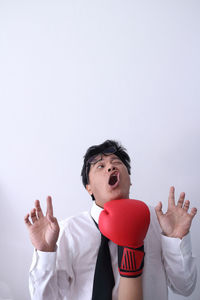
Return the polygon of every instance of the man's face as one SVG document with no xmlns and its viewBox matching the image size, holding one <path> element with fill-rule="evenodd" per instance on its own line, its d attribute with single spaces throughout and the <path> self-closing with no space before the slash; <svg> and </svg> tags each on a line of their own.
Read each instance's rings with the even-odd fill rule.
<svg viewBox="0 0 200 300">
<path fill-rule="evenodd" d="M 89 193 L 94 195 L 96 204 L 103 208 L 105 203 L 111 200 L 118 199 L 129 198 L 130 181 L 130 177 L 128 171 L 126 167 L 123 163 L 116 155 L 112 154 L 107 156 L 100 154 L 99 157 L 99 161 L 93 164 L 91 164 L 89 174 L 89 184 L 85 186 Z"/>
</svg>

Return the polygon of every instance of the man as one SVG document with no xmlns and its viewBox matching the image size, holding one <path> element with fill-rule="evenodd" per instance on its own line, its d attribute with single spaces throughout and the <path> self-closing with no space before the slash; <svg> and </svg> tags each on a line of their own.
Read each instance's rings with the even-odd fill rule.
<svg viewBox="0 0 200 300">
<path fill-rule="evenodd" d="M 95 222 L 98 224 L 99 216 L 106 202 L 118 199 L 128 199 L 130 186 L 130 159 L 125 149 L 114 141 L 108 140 L 101 144 L 90 147 L 85 154 L 83 167 L 81 172 L 83 184 L 94 201 L 90 212 L 85 212 L 58 223 L 54 216 L 51 197 L 47 196 L 47 213 L 44 217 L 38 200 L 35 201 L 35 208 L 30 211 L 31 223 L 28 213 L 24 219 L 29 231 L 31 240 L 35 248 L 29 279 L 31 298 L 39 300 L 52 299 L 67 300 L 71 299 L 80 300 L 92 299 L 95 268 L 101 236 Z M 151 222 L 144 242 L 145 260 L 142 279 L 143 283 L 143 300 L 166 300 L 168 296 L 168 286 L 176 293 L 186 296 L 190 295 L 195 287 L 197 275 L 194 258 L 192 258 L 190 236 L 189 232 L 192 220 L 197 211 L 195 207 L 189 212 L 189 200 L 185 200 L 185 193 L 181 193 L 177 204 L 175 204 L 174 193 L 174 187 L 170 187 L 168 202 L 168 209 L 165 215 L 162 211 L 162 203 L 160 202 L 155 209 L 150 206 Z M 118 289 L 120 278 L 117 265 L 117 245 L 110 241 L 109 246 L 115 283 L 112 292 L 112 300 L 118 299 Z"/>
</svg>

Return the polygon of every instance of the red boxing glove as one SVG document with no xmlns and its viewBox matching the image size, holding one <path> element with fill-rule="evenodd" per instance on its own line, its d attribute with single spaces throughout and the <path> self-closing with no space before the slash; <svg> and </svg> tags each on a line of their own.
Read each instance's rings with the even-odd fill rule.
<svg viewBox="0 0 200 300">
<path fill-rule="evenodd" d="M 144 249 L 143 245 L 146 234 L 149 226 L 150 220 L 150 214 L 148 206 L 143 202 L 138 200 L 124 199 L 118 200 L 112 200 L 104 204 L 104 209 L 101 213 L 99 219 L 99 228 L 102 234 L 112 241 L 118 245 L 118 261 L 119 271 L 121 276 L 130 277 L 136 277 L 141 275 L 144 263 Z"/>
</svg>

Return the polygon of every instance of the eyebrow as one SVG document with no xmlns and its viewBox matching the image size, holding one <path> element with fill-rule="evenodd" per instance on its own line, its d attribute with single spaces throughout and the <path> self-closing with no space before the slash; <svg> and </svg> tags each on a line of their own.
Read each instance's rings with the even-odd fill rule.
<svg viewBox="0 0 200 300">
<path fill-rule="evenodd" d="M 103 160 L 104 162 L 104 159 L 106 156 L 102 157 L 101 158 L 101 159 L 95 163 L 93 164 L 91 164 L 91 166 L 92 168 L 96 166 L 97 164 L 102 162 Z M 109 158 L 110 156 L 111 160 L 113 160 L 117 159 L 121 161 L 122 160 L 118 157 L 113 155 L 109 155 Z"/>
<path fill-rule="evenodd" d="M 111 159 L 119 159 L 119 157 L 115 156 L 111 156 Z"/>
</svg>

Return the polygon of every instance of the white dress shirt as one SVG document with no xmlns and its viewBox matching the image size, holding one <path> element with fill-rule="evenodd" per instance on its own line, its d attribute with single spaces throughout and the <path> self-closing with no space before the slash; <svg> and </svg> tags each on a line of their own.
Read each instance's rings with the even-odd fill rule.
<svg viewBox="0 0 200 300">
<path fill-rule="evenodd" d="M 38 300 L 90 300 L 92 296 L 93 281 L 97 255 L 100 244 L 101 235 L 92 218 L 98 223 L 99 214 L 103 210 L 94 203 L 90 212 L 84 212 L 60 222 L 60 232 L 56 252 L 43 252 L 35 250 L 29 276 L 29 283 L 31 299 Z M 151 222 L 144 242 L 145 258 L 143 273 L 143 300 L 168 300 L 168 286 L 176 293 L 186 296 L 190 295 L 194 289 L 197 277 L 197 272 L 195 264 L 195 260 L 192 256 L 190 234 L 188 233 L 182 240 L 178 238 L 170 238 L 162 235 L 155 211 L 154 207 L 149 207 L 151 215 Z M 109 244 L 115 281 L 115 285 L 113 289 L 112 300 L 118 300 L 118 294 L 119 277 L 117 257 L 117 245 L 110 241 Z"/>
</svg>

